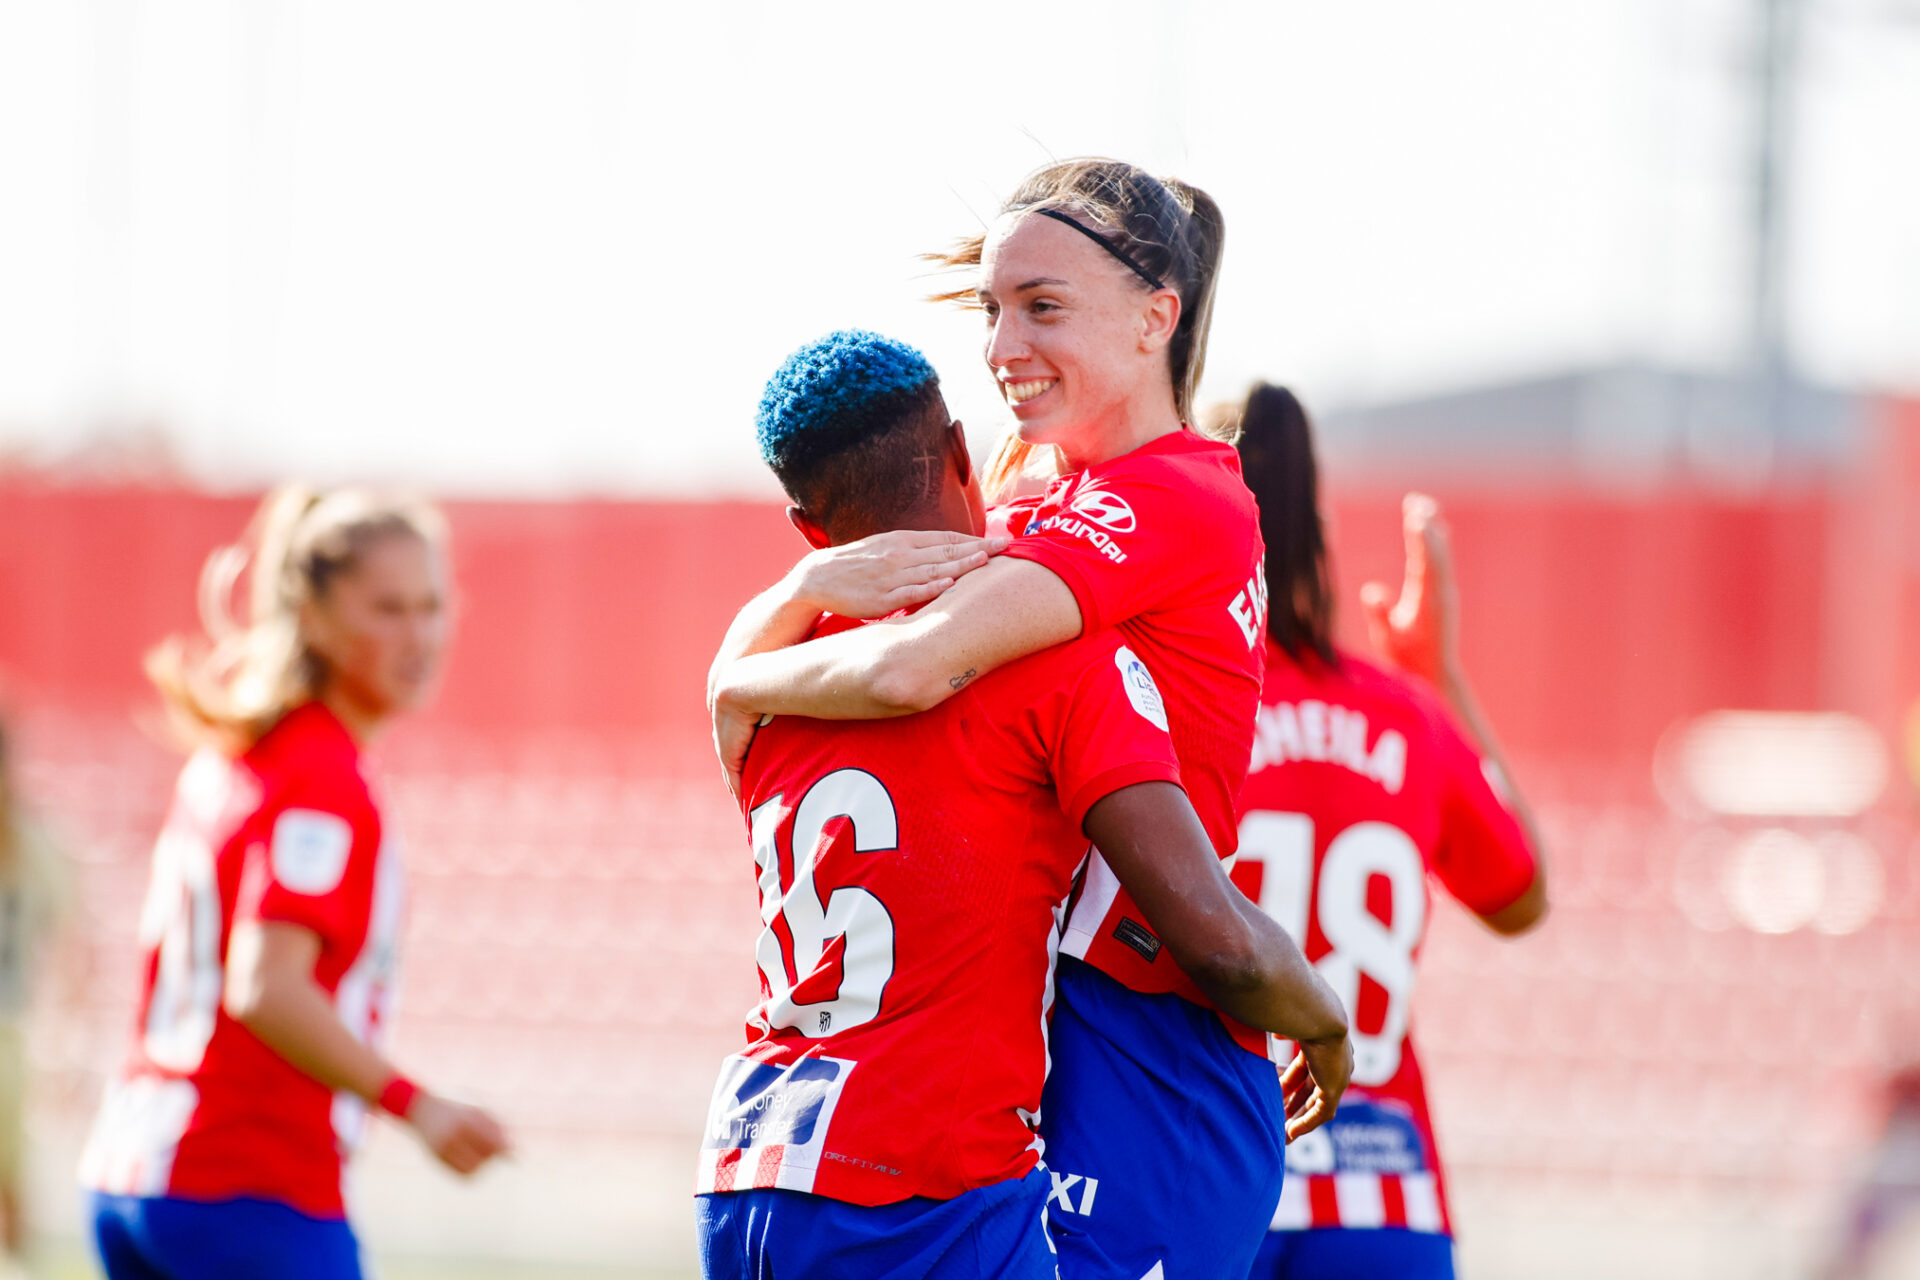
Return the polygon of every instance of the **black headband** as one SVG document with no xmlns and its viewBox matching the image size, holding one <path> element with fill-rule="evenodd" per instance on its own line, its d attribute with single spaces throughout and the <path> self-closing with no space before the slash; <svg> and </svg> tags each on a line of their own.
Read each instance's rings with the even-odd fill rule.
<svg viewBox="0 0 1920 1280">
<path fill-rule="evenodd" d="M 1103 236 L 1064 213 L 1049 207 L 1032 210 L 1069 226 L 1083 234 L 1131 270 L 1152 288 L 1157 290 L 1167 287 L 1162 280 L 1144 267 L 1132 256 Z"/>
</svg>

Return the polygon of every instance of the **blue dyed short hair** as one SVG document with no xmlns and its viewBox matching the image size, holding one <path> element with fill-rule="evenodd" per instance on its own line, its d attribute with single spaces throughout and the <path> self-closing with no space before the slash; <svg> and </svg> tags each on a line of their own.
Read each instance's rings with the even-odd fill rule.
<svg viewBox="0 0 1920 1280">
<path fill-rule="evenodd" d="M 827 458 L 899 427 L 938 390 L 937 374 L 924 356 L 909 344 L 865 330 L 841 330 L 809 343 L 790 354 L 766 385 L 756 416 L 756 434 L 764 460 L 783 477 L 792 467 Z"/>
</svg>

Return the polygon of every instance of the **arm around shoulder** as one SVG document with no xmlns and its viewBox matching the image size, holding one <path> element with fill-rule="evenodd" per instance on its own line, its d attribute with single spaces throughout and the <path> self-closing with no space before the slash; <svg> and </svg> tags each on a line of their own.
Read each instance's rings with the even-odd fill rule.
<svg viewBox="0 0 1920 1280">
<path fill-rule="evenodd" d="M 907 618 L 871 625 L 788 648 L 741 658 L 715 677 L 715 698 L 752 715 L 787 714 L 829 719 L 867 719 L 914 713 L 938 705 L 974 679 L 1014 659 L 1077 637 L 1081 626 L 1079 606 L 1068 586 L 1052 571 L 1028 561 L 1002 557 L 967 576 L 933 602 Z"/>
</svg>

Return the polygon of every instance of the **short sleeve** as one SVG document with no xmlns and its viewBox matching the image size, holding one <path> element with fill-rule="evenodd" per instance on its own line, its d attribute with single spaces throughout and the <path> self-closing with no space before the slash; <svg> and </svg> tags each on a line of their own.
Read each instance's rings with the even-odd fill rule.
<svg viewBox="0 0 1920 1280">
<path fill-rule="evenodd" d="M 1050 721 L 1039 728 L 1048 753 L 1048 764 L 1061 807 L 1077 829 L 1083 824 L 1088 809 L 1113 792 L 1138 783 L 1152 781 L 1180 782 L 1178 762 L 1168 730 L 1164 701 L 1147 668 L 1133 652 L 1114 638 L 1106 643 L 1082 642 L 1072 647 L 1076 657 L 1083 656 L 1078 676 L 1067 688 L 1066 696 L 1041 704 Z"/>
<path fill-rule="evenodd" d="M 1044 503 L 1027 522 L 1026 531 L 1002 554 L 1038 563 L 1058 575 L 1074 594 L 1082 615 L 1084 636 L 1180 601 L 1198 575 L 1218 558 L 1199 554 L 1194 532 L 1206 526 L 1194 513 L 1195 498 L 1189 486 L 1176 486 L 1167 467 L 1140 468 L 1094 478 Z"/>
<path fill-rule="evenodd" d="M 1445 712 L 1435 708 L 1433 718 L 1443 771 L 1441 834 L 1435 857 L 1435 872 L 1448 891 L 1465 906 L 1483 917 L 1500 911 L 1520 898 L 1532 884 L 1537 870 L 1536 858 L 1517 819 L 1493 786 L 1482 759 Z"/>
<path fill-rule="evenodd" d="M 378 824 L 370 806 L 301 796 L 270 814 L 259 840 L 248 851 L 236 916 L 265 922 L 291 924 L 311 930 L 329 946 L 344 945 L 363 930 L 370 905 L 371 870 L 379 840 Z"/>
</svg>

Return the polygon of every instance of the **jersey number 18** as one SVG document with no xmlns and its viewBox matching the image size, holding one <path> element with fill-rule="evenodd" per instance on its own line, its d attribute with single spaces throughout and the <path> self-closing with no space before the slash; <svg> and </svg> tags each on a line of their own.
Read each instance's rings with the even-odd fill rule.
<svg viewBox="0 0 1920 1280">
<path fill-rule="evenodd" d="M 1391 824 L 1369 820 L 1344 829 L 1328 843 L 1315 880 L 1315 824 L 1309 815 L 1253 810 L 1241 820 L 1239 860 L 1264 866 L 1257 903 L 1306 949 L 1311 916 L 1330 947 L 1315 965 L 1347 1007 L 1355 1056 L 1354 1084 L 1379 1087 L 1392 1079 L 1400 1065 L 1414 982 L 1413 954 L 1422 936 L 1426 909 L 1424 862 L 1411 838 Z M 1363 1029 L 1358 1018 L 1362 974 L 1385 991 L 1385 1013 L 1378 1028 Z M 1368 887 L 1374 876 L 1382 876 L 1388 889 L 1386 923 L 1368 908 Z"/>
</svg>

